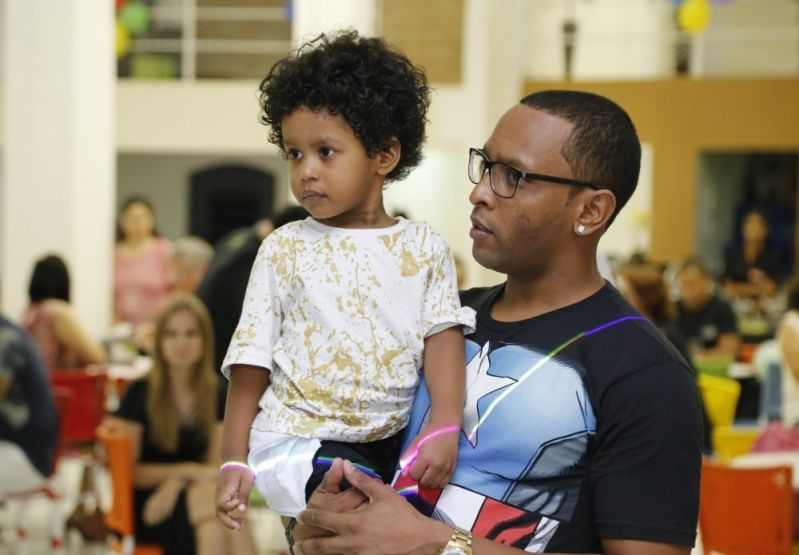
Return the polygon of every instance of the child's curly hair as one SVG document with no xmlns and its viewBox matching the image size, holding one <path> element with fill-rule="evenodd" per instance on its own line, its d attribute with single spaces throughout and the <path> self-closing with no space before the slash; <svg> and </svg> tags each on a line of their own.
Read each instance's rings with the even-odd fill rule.
<svg viewBox="0 0 799 555">
<path fill-rule="evenodd" d="M 344 31 L 333 35 L 323 34 L 303 45 L 274 65 L 259 86 L 260 122 L 271 127 L 268 140 L 283 149 L 282 120 L 303 105 L 313 111 L 324 110 L 332 115 L 342 115 L 371 157 L 387 149 L 395 136 L 402 148 L 399 163 L 386 177 L 386 181 L 402 180 L 422 159 L 421 146 L 425 139 L 426 114 L 430 101 L 430 89 L 423 69 L 413 65 L 405 55 L 387 44 L 383 39 L 361 37 L 354 31 Z"/>
</svg>

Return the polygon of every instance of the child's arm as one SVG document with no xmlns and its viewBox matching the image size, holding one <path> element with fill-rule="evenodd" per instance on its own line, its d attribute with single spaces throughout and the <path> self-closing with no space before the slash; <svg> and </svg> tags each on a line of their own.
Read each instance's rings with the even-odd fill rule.
<svg viewBox="0 0 799 555">
<path fill-rule="evenodd" d="M 222 448 L 222 458 L 224 462 L 236 461 L 246 464 L 249 448 L 249 436 L 252 423 L 259 409 L 259 400 L 270 383 L 269 373 L 265 368 L 248 365 L 232 365 L 230 375 L 223 427 Z M 218 518 L 229 528 L 237 529 L 244 523 L 244 516 L 239 514 L 245 510 L 254 479 L 254 473 L 243 468 L 232 467 L 220 471 L 216 491 L 216 510 Z"/>
<path fill-rule="evenodd" d="M 443 487 L 451 477 L 455 468 L 465 392 L 465 362 L 463 334 L 460 325 L 443 330 L 426 338 L 424 349 L 424 375 L 431 399 L 431 409 L 429 423 L 414 441 L 409 450 L 403 455 L 404 459 L 417 448 L 418 452 L 410 467 L 410 476 L 426 487 L 433 488 Z M 437 432 L 456 425 L 458 430 L 450 430 L 438 435 L 431 435 Z"/>
</svg>

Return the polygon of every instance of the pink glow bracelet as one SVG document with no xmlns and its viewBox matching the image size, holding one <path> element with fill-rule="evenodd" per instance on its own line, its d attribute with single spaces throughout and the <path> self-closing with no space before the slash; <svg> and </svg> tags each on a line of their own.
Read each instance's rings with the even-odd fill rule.
<svg viewBox="0 0 799 555">
<path fill-rule="evenodd" d="M 225 470 L 235 468 L 249 471 L 253 476 L 255 473 L 251 467 L 247 464 L 243 462 L 237 461 L 227 461 L 220 465 L 218 471 L 221 472 Z"/>
<path fill-rule="evenodd" d="M 400 469 L 404 470 L 408 466 L 413 464 L 418 457 L 419 450 L 425 442 L 434 437 L 447 433 L 456 433 L 460 431 L 461 427 L 460 425 L 451 425 L 437 429 L 425 435 L 417 444 L 414 450 L 407 456 L 400 460 Z"/>
</svg>

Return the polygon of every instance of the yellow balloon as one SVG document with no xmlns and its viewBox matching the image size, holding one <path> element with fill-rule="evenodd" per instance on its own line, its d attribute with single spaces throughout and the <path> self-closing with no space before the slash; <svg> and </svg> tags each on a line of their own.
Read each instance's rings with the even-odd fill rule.
<svg viewBox="0 0 799 555">
<path fill-rule="evenodd" d="M 686 0 L 680 7 L 678 17 L 681 28 L 685 31 L 691 33 L 701 33 L 707 26 L 710 19 L 710 6 L 707 0 Z"/>
<path fill-rule="evenodd" d="M 116 53 L 117 57 L 122 57 L 129 52 L 131 40 L 130 34 L 126 26 L 118 19 L 116 22 Z"/>
</svg>

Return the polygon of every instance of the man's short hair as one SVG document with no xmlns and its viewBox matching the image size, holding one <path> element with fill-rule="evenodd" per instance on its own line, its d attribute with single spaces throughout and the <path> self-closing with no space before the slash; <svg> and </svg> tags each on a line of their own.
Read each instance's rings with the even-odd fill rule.
<svg viewBox="0 0 799 555">
<path fill-rule="evenodd" d="M 604 97 L 586 92 L 562 90 L 548 90 L 530 94 L 519 101 L 524 105 L 550 114 L 572 123 L 573 131 L 565 143 L 561 154 L 571 167 L 575 179 L 589 182 L 613 192 L 616 199 L 616 208 L 607 223 L 608 227 L 632 195 L 636 187 L 640 169 L 641 149 L 640 142 L 631 118 L 619 105 Z"/>
</svg>

